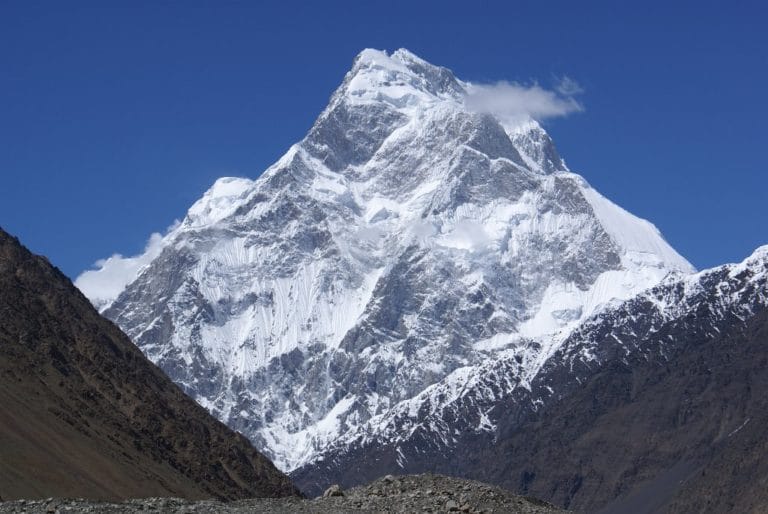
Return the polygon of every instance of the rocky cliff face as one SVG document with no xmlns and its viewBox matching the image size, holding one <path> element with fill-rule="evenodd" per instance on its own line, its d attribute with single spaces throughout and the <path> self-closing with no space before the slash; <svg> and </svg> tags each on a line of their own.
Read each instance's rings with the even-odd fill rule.
<svg viewBox="0 0 768 514">
<path fill-rule="evenodd" d="M 395 432 L 428 430 L 450 440 L 453 417 L 422 425 L 423 414 L 445 412 L 460 392 L 485 379 L 501 361 L 512 367 L 491 387 L 506 394 L 515 383 L 529 384 L 574 328 L 610 302 L 623 300 L 657 283 L 671 272 L 690 272 L 692 267 L 666 244 L 655 228 L 609 202 L 564 165 L 547 133 L 532 119 L 511 127 L 467 105 L 468 84 L 402 49 L 392 54 L 369 50 L 362 52 L 310 132 L 257 180 L 227 178 L 219 180 L 160 243 L 161 251 L 143 257 L 148 262 L 116 298 L 104 300 L 104 313 L 189 394 L 227 424 L 245 434 L 286 471 L 314 462 L 326 451 L 364 439 L 382 440 Z M 491 433 L 496 429 L 486 412 L 478 412 L 472 430 Z M 395 418 L 410 419 L 407 425 L 392 423 Z"/>
<path fill-rule="evenodd" d="M 233 499 L 257 496 L 273 497 L 299 494 L 290 481 L 250 445 L 246 438 L 230 430 L 189 398 L 133 345 L 115 325 L 101 317 L 69 280 L 43 258 L 31 254 L 15 239 L 0 229 L 0 419 L 0 497 L 4 500 L 57 496 L 108 499 L 155 496 Z"/>
</svg>

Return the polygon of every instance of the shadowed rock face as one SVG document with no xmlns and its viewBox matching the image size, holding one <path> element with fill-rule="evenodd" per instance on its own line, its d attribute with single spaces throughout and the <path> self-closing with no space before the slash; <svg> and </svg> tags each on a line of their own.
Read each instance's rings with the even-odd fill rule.
<svg viewBox="0 0 768 514">
<path fill-rule="evenodd" d="M 103 499 L 156 496 L 230 499 L 298 494 L 291 482 L 249 444 L 247 439 L 227 428 L 189 398 L 140 352 L 114 324 L 101 317 L 70 281 L 44 258 L 32 254 L 15 239 L 0 229 L 0 424 L 0 496 L 3 500 L 58 496 Z"/>
<path fill-rule="evenodd" d="M 509 460 L 493 470 L 500 484 L 523 486 L 525 476 L 531 477 L 522 489 L 531 494 L 542 496 L 579 511 L 591 512 L 602 505 L 604 513 L 681 512 L 765 512 L 768 507 L 768 442 L 768 311 L 764 310 L 744 322 L 734 318 L 719 327 L 721 334 L 712 333 L 705 308 L 664 329 L 658 339 L 675 340 L 666 357 L 636 355 L 614 362 L 594 375 L 572 396 L 549 409 L 547 413 L 519 429 L 494 450 Z"/>
</svg>

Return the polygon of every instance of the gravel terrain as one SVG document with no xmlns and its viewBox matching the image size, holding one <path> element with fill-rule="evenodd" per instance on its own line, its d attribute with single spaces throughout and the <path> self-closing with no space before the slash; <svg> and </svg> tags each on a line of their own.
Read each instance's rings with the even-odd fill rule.
<svg viewBox="0 0 768 514">
<path fill-rule="evenodd" d="M 344 513 L 367 512 L 398 513 L 447 512 L 543 514 L 563 511 L 545 502 L 512 494 L 502 489 L 477 482 L 427 474 L 423 475 L 393 476 L 389 475 L 370 484 L 345 491 L 335 486 L 326 491 L 324 497 L 308 500 L 296 498 L 242 500 L 226 503 L 215 501 L 192 501 L 170 498 L 150 498 L 117 503 L 107 503 L 78 500 L 51 499 L 30 501 L 17 501 L 0 503 L 0 513 L 50 513 L 82 512 L 111 514 L 126 513 L 233 513 Z"/>
</svg>

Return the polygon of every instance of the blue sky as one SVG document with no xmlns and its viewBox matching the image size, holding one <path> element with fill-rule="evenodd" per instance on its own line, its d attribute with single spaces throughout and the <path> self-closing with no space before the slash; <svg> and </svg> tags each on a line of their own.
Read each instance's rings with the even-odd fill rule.
<svg viewBox="0 0 768 514">
<path fill-rule="evenodd" d="M 768 243 L 768 179 L 765 156 L 768 113 L 768 41 L 764 26 L 768 10 L 758 2 L 534 2 L 379 2 L 8 2 L 0 2 L 0 225 L 73 277 L 97 260 L 117 252 L 128 256 L 141 250 L 152 232 L 165 230 L 221 175 L 256 176 L 304 135 L 361 48 L 407 48 L 431 62 L 451 68 L 461 79 L 484 82 L 507 80 L 552 87 L 566 75 L 582 86 L 584 111 L 545 124 L 570 166 L 616 203 L 656 224 L 670 243 L 699 268 L 740 260 L 759 245 Z"/>
</svg>

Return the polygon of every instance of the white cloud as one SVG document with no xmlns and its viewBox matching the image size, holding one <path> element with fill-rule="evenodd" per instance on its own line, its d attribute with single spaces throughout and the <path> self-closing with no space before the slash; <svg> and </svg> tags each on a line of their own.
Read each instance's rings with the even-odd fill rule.
<svg viewBox="0 0 768 514">
<path fill-rule="evenodd" d="M 561 117 L 584 110 L 583 105 L 575 98 L 584 91 L 574 80 L 564 76 L 553 90 L 546 89 L 537 84 L 527 86 L 519 83 L 503 81 L 492 84 L 470 84 L 467 90 L 467 95 L 465 101 L 468 108 L 473 111 L 493 114 L 508 128 L 512 128 L 532 118 L 538 121 L 552 118 Z"/>
<path fill-rule="evenodd" d="M 452 231 L 448 235 L 444 237 L 441 243 L 449 247 L 473 251 L 477 251 L 485 248 L 491 243 L 491 239 L 485 231 L 482 223 L 476 220 L 466 219 L 462 219 L 455 224 Z"/>
<path fill-rule="evenodd" d="M 97 309 L 102 310 L 110 305 L 125 288 L 129 284 L 136 278 L 141 270 L 159 255 L 164 246 L 164 237 L 159 233 L 153 233 L 148 240 L 143 253 L 130 257 L 125 257 L 120 254 L 115 254 L 108 258 L 98 260 L 94 265 L 95 269 L 83 271 L 76 279 L 75 284 Z M 177 221 L 168 229 L 169 233 L 179 225 Z"/>
<path fill-rule="evenodd" d="M 563 76 L 559 81 L 555 88 L 558 93 L 567 97 L 571 97 L 579 95 L 585 92 L 584 90 L 575 80 L 570 78 L 571 77 Z"/>
</svg>

